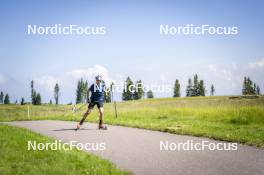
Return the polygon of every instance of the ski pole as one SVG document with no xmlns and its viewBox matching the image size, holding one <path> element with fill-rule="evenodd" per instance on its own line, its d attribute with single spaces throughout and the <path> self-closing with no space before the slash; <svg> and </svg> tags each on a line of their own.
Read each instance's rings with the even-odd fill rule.
<svg viewBox="0 0 264 175">
<path fill-rule="evenodd" d="M 78 111 L 86 105 L 86 103 L 84 104 L 75 110 L 74 113 Z"/>
</svg>

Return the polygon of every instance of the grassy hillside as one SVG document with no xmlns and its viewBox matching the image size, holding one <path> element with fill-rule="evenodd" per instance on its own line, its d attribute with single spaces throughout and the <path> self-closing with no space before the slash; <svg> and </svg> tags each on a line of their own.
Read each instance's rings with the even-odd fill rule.
<svg viewBox="0 0 264 175">
<path fill-rule="evenodd" d="M 35 141 L 38 143 L 53 143 L 54 139 L 42 136 L 38 134 L 25 129 L 13 127 L 12 126 L 0 125 L 0 131 L 1 135 L 0 140 L 0 175 L 11 175 L 15 174 L 26 175 L 32 175 L 39 174 L 52 175 L 56 174 L 61 175 L 71 174 L 78 175 L 107 175 L 111 174 L 114 175 L 129 174 L 123 171 L 122 171 L 108 161 L 97 157 L 97 156 L 89 154 L 84 154 L 76 149 L 72 150 L 48 150 L 38 151 L 28 150 L 27 145 L 28 140 Z"/>
<path fill-rule="evenodd" d="M 233 141 L 264 147 L 264 98 L 262 97 L 255 99 L 220 97 L 190 97 L 188 98 L 171 98 L 143 100 L 124 102 L 117 103 L 118 118 L 115 118 L 113 104 L 105 104 L 105 110 L 106 114 L 105 119 L 106 123 L 117 125 L 121 125 L 156 130 L 180 134 L 185 134 L 199 136 L 203 136 L 220 140 Z M 30 106 L 30 120 L 36 120 L 46 119 L 57 120 L 70 120 L 79 121 L 83 112 L 85 111 L 85 107 L 76 113 L 71 112 L 71 106 L 61 105 L 56 106 L 54 105 L 43 105 L 41 106 Z M 7 106 L 0 106 L 0 121 L 23 120 L 29 120 L 27 116 L 27 106 L 11 105 Z M 97 122 L 98 118 L 98 111 L 96 108 L 93 113 L 88 119 L 88 121 Z"/>
</svg>

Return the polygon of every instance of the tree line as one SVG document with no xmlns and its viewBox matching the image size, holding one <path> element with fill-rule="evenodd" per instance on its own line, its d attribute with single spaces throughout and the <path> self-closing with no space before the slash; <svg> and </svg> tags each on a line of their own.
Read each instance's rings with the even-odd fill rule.
<svg viewBox="0 0 264 175">
<path fill-rule="evenodd" d="M 41 105 L 42 103 L 42 98 L 39 92 L 37 92 L 34 86 L 34 82 L 33 79 L 30 83 L 31 96 L 31 102 L 26 102 L 24 97 L 21 98 L 20 104 L 23 105 L 30 103 L 33 105 Z M 59 91 L 60 89 L 58 83 L 56 83 L 54 89 L 54 94 L 55 104 L 58 104 L 59 102 Z M 10 101 L 9 96 L 7 93 L 4 98 L 4 94 L 2 91 L 0 94 L 0 104 L 2 103 L 6 104 L 10 104 Z M 52 100 L 51 99 L 49 103 L 52 104 Z M 17 99 L 15 103 L 16 105 L 17 103 Z"/>
<path fill-rule="evenodd" d="M 135 84 L 134 86 L 134 84 L 130 77 L 127 77 L 126 81 L 124 83 L 125 86 L 124 87 L 122 95 L 122 100 L 126 101 L 131 100 L 135 100 L 142 99 L 144 97 L 143 82 L 140 80 L 136 81 Z"/>
<path fill-rule="evenodd" d="M 2 90 L 0 93 L 0 104 L 10 104 L 10 98 L 8 94 L 9 93 L 5 94 L 4 93 Z"/>
<path fill-rule="evenodd" d="M 75 103 L 78 104 L 83 103 L 87 103 L 89 102 L 89 98 L 88 94 L 89 86 L 87 80 L 83 81 L 85 80 L 82 79 L 77 82 L 76 94 L 76 98 Z M 110 85 L 110 87 L 105 87 L 104 96 L 105 94 L 105 102 L 111 102 L 114 100 L 112 99 L 113 93 L 113 84 L 114 86 L 113 81 Z M 106 84 L 104 83 L 106 82 L 102 81 L 103 84 Z"/>
<path fill-rule="evenodd" d="M 87 103 L 89 99 L 88 94 L 88 84 L 87 79 L 85 82 L 82 78 L 81 80 L 79 80 L 77 84 L 76 95 L 76 104 L 83 103 Z"/>
<path fill-rule="evenodd" d="M 122 95 L 122 99 L 125 101 L 130 100 L 136 100 L 141 99 L 144 97 L 144 93 L 143 88 L 142 89 L 143 84 L 141 80 L 136 81 L 135 86 L 134 84 L 130 77 L 128 77 L 125 82 L 125 87 Z M 187 97 L 200 96 L 205 96 L 206 92 L 204 81 L 205 80 L 199 80 L 197 74 L 195 74 L 193 78 L 193 81 L 190 77 L 188 80 L 188 84 L 186 88 L 186 95 Z M 173 91 L 173 97 L 181 97 L 181 87 L 180 83 L 178 79 L 176 79 L 174 84 Z M 148 91 L 147 92 L 147 98 L 154 98 L 154 95 L 152 91 L 150 90 Z M 213 95 L 214 95 L 215 90 L 214 85 L 211 85 L 210 88 L 210 94 Z"/>
<path fill-rule="evenodd" d="M 138 100 L 144 98 L 145 94 L 147 98 L 154 98 L 154 93 L 150 90 L 145 93 L 144 90 L 144 86 L 142 80 L 138 80 L 134 83 L 130 77 L 127 77 L 124 83 L 124 88 L 122 94 L 122 101 L 134 100 Z M 185 94 L 186 97 L 205 96 L 207 92 L 206 87 L 204 81 L 199 79 L 196 73 L 193 78 L 189 78 L 187 84 Z M 76 104 L 81 103 L 88 103 L 89 100 L 88 93 L 89 86 L 87 80 L 80 79 L 77 83 L 76 94 Z M 248 77 L 244 77 L 242 91 L 242 95 L 261 95 L 261 91 L 259 86 Z M 30 83 L 31 97 L 31 104 L 36 105 L 42 105 L 42 98 L 39 92 L 38 93 L 34 86 L 34 82 L 33 79 Z M 114 83 L 112 82 L 109 87 L 106 87 L 105 92 L 105 102 L 113 102 L 113 89 Z M 173 97 L 181 97 L 181 87 L 180 82 L 177 78 L 174 83 L 173 92 Z M 4 94 L 3 90 L 0 93 L 0 104 L 10 104 L 10 97 L 8 93 Z M 59 104 L 60 92 L 60 87 L 57 82 L 54 87 L 54 100 L 55 104 Z M 210 86 L 210 95 L 213 96 L 215 92 L 215 88 L 212 83 Z M 28 104 L 22 96 L 20 103 L 21 105 Z M 54 104 L 50 98 L 49 104 Z M 15 103 L 17 105 L 17 99 Z"/>
<path fill-rule="evenodd" d="M 243 95 L 260 95 L 260 89 L 259 85 L 258 85 L 252 81 L 249 77 L 244 77 L 242 92 Z"/>
</svg>

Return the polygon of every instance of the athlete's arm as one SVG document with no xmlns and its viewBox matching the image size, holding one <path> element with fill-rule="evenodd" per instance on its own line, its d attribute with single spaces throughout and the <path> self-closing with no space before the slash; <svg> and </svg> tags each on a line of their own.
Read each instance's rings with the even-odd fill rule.
<svg viewBox="0 0 264 175">
<path fill-rule="evenodd" d="M 90 96 L 91 92 L 90 94 L 90 89 L 88 89 L 87 93 L 88 103 L 90 103 Z"/>
<path fill-rule="evenodd" d="M 91 85 L 87 91 L 88 103 L 92 102 L 91 101 L 91 96 L 93 88 L 93 85 Z"/>
</svg>

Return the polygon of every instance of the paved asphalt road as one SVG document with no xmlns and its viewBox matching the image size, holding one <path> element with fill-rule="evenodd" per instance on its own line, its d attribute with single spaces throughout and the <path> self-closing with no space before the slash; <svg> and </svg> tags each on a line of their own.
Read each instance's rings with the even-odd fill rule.
<svg viewBox="0 0 264 175">
<path fill-rule="evenodd" d="M 82 130 L 74 131 L 77 122 L 59 121 L 22 121 L 20 122 L 9 122 L 9 124 L 30 129 L 39 133 L 55 138 L 64 142 L 77 141 L 81 143 L 100 143 L 104 142 L 106 147 L 105 151 L 91 151 L 93 153 L 111 161 L 122 168 L 133 172 L 139 175 L 166 175 L 164 174 L 173 175 L 181 174 L 188 175 L 200 175 L 204 174 L 217 175 L 259 175 L 264 175 L 264 150 L 253 147 L 241 145 L 238 146 L 238 150 L 228 151 L 211 151 L 207 149 L 204 151 L 160 151 L 160 141 L 167 141 L 170 143 L 185 143 L 192 140 L 196 143 L 200 143 L 203 141 L 208 141 L 211 143 L 226 143 L 203 138 L 187 136 L 175 135 L 167 133 L 158 132 L 132 128 L 116 126 L 109 126 L 107 131 L 97 129 L 97 124 L 85 123 Z"/>
</svg>

